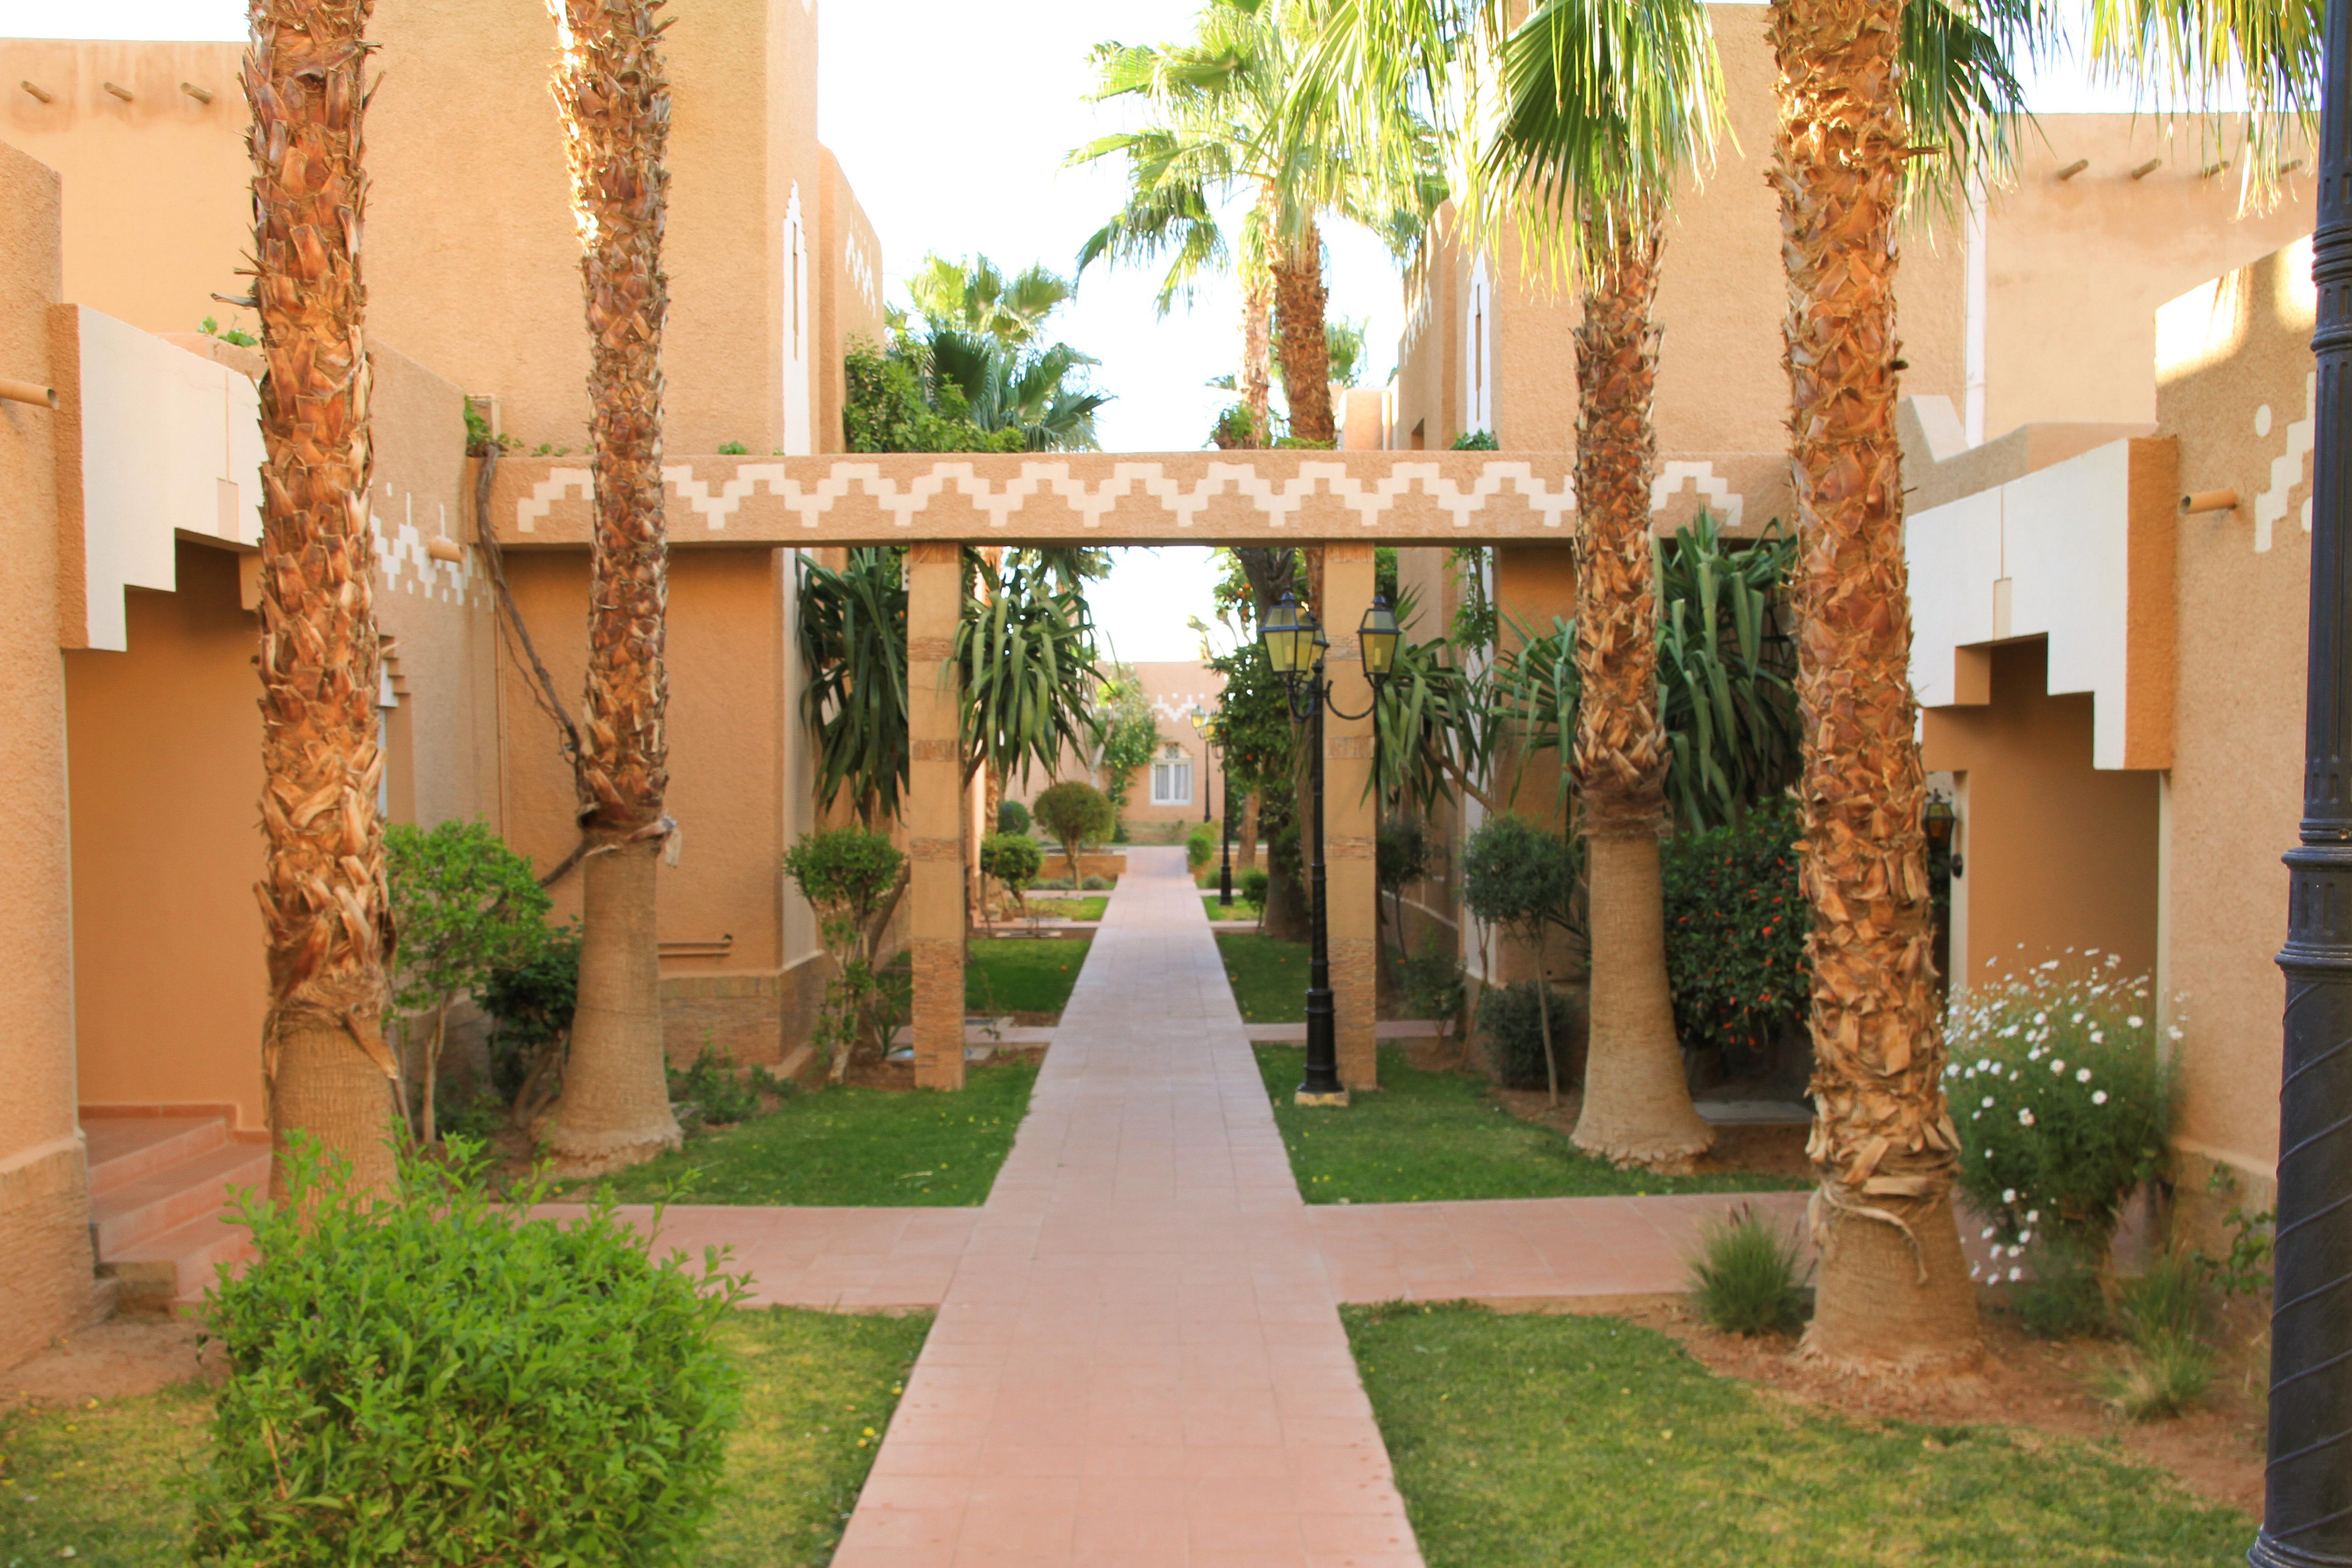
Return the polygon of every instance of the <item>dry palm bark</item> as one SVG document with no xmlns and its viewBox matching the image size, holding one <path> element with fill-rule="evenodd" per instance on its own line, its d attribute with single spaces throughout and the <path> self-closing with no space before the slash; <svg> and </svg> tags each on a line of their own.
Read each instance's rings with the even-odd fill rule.
<svg viewBox="0 0 2352 1568">
<path fill-rule="evenodd" d="M 1251 447 L 1264 447 L 1270 441 L 1271 346 L 1275 281 L 1265 261 L 1266 236 L 1270 231 L 1274 202 L 1271 191 L 1263 192 L 1249 220 L 1256 242 L 1244 244 L 1239 268 L 1244 295 L 1244 349 L 1241 387 L 1252 423 Z"/>
<path fill-rule="evenodd" d="M 1908 668 L 1910 630 L 1895 409 L 1898 386 L 1895 234 L 1906 141 L 1896 63 L 1903 0 L 1774 0 L 1769 30 L 1780 68 L 1775 183 L 1780 196 L 1790 303 L 1784 328 L 1791 390 L 1791 456 L 1801 544 L 1794 585 L 1800 647 L 1798 690 L 1804 735 L 1800 860 L 1813 914 L 1814 1160 L 1821 1176 L 1812 1221 L 1822 1257 L 1808 1353 L 1857 1368 L 1931 1368 L 1973 1358 L 1979 1325 L 1950 1204 L 1958 1143 L 1939 1085 L 1944 1058 L 1935 997 L 1920 764 Z"/>
<path fill-rule="evenodd" d="M 1280 358 L 1289 419 L 1289 437 L 1296 441 L 1334 447 L 1338 436 L 1329 391 L 1329 353 L 1326 321 L 1328 293 L 1322 277 L 1319 232 L 1311 222 L 1299 237 L 1275 236 L 1270 244 L 1270 268 L 1275 298 L 1276 351 Z"/>
<path fill-rule="evenodd" d="M 561 44 L 553 87 L 565 133 L 592 352 L 589 388 L 595 489 L 588 664 L 577 772 L 585 852 L 579 999 L 562 1095 L 541 1130 L 559 1169 L 591 1175 L 636 1163 L 681 1142 L 666 1087 L 656 910 L 657 858 L 674 826 L 666 816 L 665 668 L 666 538 L 661 473 L 662 378 L 659 350 L 667 299 L 660 258 L 668 179 L 663 160 L 671 103 L 659 50 L 658 0 L 548 0 Z"/>
<path fill-rule="evenodd" d="M 377 789 L 383 764 L 378 743 L 379 641 L 372 607 L 374 557 L 366 502 L 373 468 L 361 270 L 364 33 L 373 0 L 253 0 L 244 83 L 252 113 L 257 305 L 267 374 L 259 390 L 265 452 L 260 620 L 266 866 L 257 891 L 266 921 L 271 1000 L 264 1028 L 263 1058 L 274 1147 L 272 1194 L 284 1195 L 287 1139 L 304 1133 L 353 1165 L 356 1181 L 370 1190 L 391 1185 L 396 1068 L 382 1034 L 392 935 Z"/>
<path fill-rule="evenodd" d="M 1590 1034 L 1584 1097 L 1572 1139 L 1580 1147 L 1611 1161 L 1680 1168 L 1711 1146 L 1712 1131 L 1692 1106 L 1682 1063 L 1665 969 L 1659 839 L 1665 822 L 1664 784 L 1670 755 L 1656 685 L 1656 608 L 1650 515 L 1656 439 L 1652 416 L 1659 334 L 1654 323 L 1661 228 L 1655 209 L 1603 233 L 1598 274 L 1584 294 L 1576 342 L 1580 405 L 1575 478 L 1578 500 L 1577 656 L 1581 684 L 1572 761 L 1586 844 L 1591 906 Z"/>
</svg>

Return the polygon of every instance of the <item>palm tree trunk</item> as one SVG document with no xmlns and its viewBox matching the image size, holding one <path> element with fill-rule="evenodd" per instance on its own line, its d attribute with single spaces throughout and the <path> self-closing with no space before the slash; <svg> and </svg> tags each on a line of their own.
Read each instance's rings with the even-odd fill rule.
<svg viewBox="0 0 2352 1568">
<path fill-rule="evenodd" d="M 391 1188 L 399 1066 L 382 1036 L 391 933 L 378 787 L 383 763 L 378 743 L 379 641 L 372 606 L 376 563 L 366 513 L 373 469 L 359 245 L 364 200 L 362 77 L 371 0 L 253 0 L 244 84 L 252 108 L 257 307 L 268 372 L 260 389 L 266 457 L 260 603 L 265 869 L 257 889 L 265 917 L 270 996 L 261 1047 L 273 1142 L 272 1195 L 285 1196 L 289 1140 L 301 1134 L 351 1165 L 359 1190 Z"/>
<path fill-rule="evenodd" d="M 591 1175 L 631 1166 L 682 1142 L 667 1098 L 656 911 L 657 858 L 667 837 L 664 644 L 667 549 L 662 490 L 660 337 L 667 301 L 659 255 L 668 180 L 663 159 L 670 109 L 654 0 L 549 0 L 562 47 L 553 85 L 565 129 L 592 351 L 589 387 L 595 482 L 588 668 L 578 773 L 581 816 L 586 839 L 579 1004 L 562 1092 L 542 1131 L 562 1174 Z"/>
<path fill-rule="evenodd" d="M 1792 393 L 1791 458 L 1800 545 L 1794 584 L 1802 732 L 1801 868 L 1813 910 L 1814 1161 L 1822 1180 L 1811 1211 L 1821 1258 L 1817 1311 L 1805 1339 L 1808 1354 L 1861 1369 L 1965 1363 L 1978 1352 L 1978 1320 L 1950 1205 L 1958 1140 L 1944 1102 L 1922 807 L 1924 786 L 1908 675 L 1910 632 L 1895 411 L 1898 390 L 1895 235 L 1906 139 L 1896 58 L 1904 0 L 1773 0 L 1769 31 L 1781 74 L 1774 181 L 1781 198 L 1790 307 L 1784 326 Z"/>
<path fill-rule="evenodd" d="M 1274 203 L 1271 191 L 1263 191 L 1248 221 L 1249 232 L 1242 247 L 1239 269 L 1243 288 L 1244 342 L 1241 386 L 1252 423 L 1252 446 L 1263 447 L 1270 444 L 1271 344 L 1275 284 L 1266 260 Z"/>
<path fill-rule="evenodd" d="M 1280 358 L 1289 417 L 1289 435 L 1294 440 L 1336 446 L 1337 429 L 1329 392 L 1328 342 L 1326 322 L 1328 293 L 1322 279 L 1319 233 L 1311 222 L 1297 239 L 1276 236 L 1270 252 L 1276 309 L 1276 351 Z"/>
<path fill-rule="evenodd" d="M 1665 963 L 1658 842 L 1665 822 L 1664 783 L 1670 752 L 1660 712 L 1656 679 L 1656 608 L 1650 510 L 1656 442 L 1652 416 L 1659 336 L 1653 321 L 1661 243 L 1659 216 L 1654 208 L 1592 237 L 1606 247 L 1601 273 L 1585 293 L 1576 339 L 1580 402 L 1576 472 L 1579 516 L 1577 656 L 1581 687 L 1572 761 L 1586 841 L 1591 904 L 1591 1026 L 1583 1099 L 1572 1141 L 1591 1153 L 1622 1163 L 1680 1168 L 1711 1146 L 1713 1132 L 1692 1107 L 1674 1021 Z"/>
</svg>

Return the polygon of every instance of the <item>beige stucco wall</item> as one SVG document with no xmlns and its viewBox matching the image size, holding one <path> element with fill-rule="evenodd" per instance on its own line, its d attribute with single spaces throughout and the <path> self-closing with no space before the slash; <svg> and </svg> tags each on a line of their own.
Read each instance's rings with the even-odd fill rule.
<svg viewBox="0 0 2352 1568">
<path fill-rule="evenodd" d="M 76 1117 L 65 684 L 58 647 L 55 415 L 45 407 L 0 402 L 0 949 L 9 956 L 0 972 L 0 1369 L 12 1365 L 87 1318 L 92 1306 L 84 1153 Z M 47 314 L 61 292 L 60 189 L 56 174 L 12 149 L 0 149 L 0 376 L 49 383 Z"/>
<path fill-rule="evenodd" d="M 1174 833 L 1178 837 L 1202 817 L 1204 787 L 1213 789 L 1213 814 L 1223 798 L 1224 780 L 1221 763 L 1204 763 L 1203 742 L 1188 718 L 1194 706 L 1214 713 L 1223 689 L 1223 678 L 1200 661 L 1144 661 L 1121 668 L 1133 672 L 1152 709 L 1162 750 L 1174 745 L 1192 768 L 1191 798 L 1186 804 L 1152 805 L 1150 769 L 1139 769 L 1131 783 L 1123 818 L 1132 836 L 1147 843 Z M 1006 781 L 1002 797 L 1030 805 L 1043 790 L 1062 780 L 1082 780 L 1102 786 L 1106 782 L 1092 757 L 1066 749 L 1056 769 L 1050 774 L 1042 770 Z"/>
<path fill-rule="evenodd" d="M 587 352 L 560 128 L 547 85 L 554 35 L 541 6 L 445 0 L 378 10 L 372 28 L 382 80 L 369 119 L 370 206 L 365 266 L 373 329 L 469 393 L 497 397 L 500 427 L 528 447 L 585 444 Z M 665 349 L 668 449 L 709 451 L 731 440 L 760 455 L 786 447 L 786 369 L 799 329 L 799 405 L 812 450 L 837 446 L 839 335 L 866 324 L 879 302 L 832 305 L 835 279 L 852 272 L 833 230 L 861 246 L 877 289 L 881 261 L 871 231 L 815 136 L 817 21 L 814 6 L 787 0 L 706 0 L 677 11 L 667 37 L 673 95 L 670 209 L 665 258 L 672 301 Z M 67 178 L 67 297 L 156 332 L 191 330 L 205 315 L 250 327 L 252 318 L 210 298 L 244 293 L 251 224 L 238 45 L 0 41 L 0 79 L 10 83 L 0 136 L 59 168 Z M 790 220 L 800 215 L 803 299 L 793 295 Z M 23 78 L 53 93 L 47 105 L 13 85 Z M 183 79 L 214 90 L 208 106 L 180 90 Z M 109 80 L 133 91 L 127 104 L 104 92 Z"/>
<path fill-rule="evenodd" d="M 2288 878 L 2278 857 L 2295 843 L 2299 816 L 2311 539 L 2301 521 L 2310 495 L 2314 309 L 2307 240 L 2226 278 L 2166 313 L 2167 360 L 2158 366 L 2158 419 L 2179 441 L 2182 489 L 2236 489 L 2244 500 L 2238 510 L 2181 517 L 2178 535 L 2178 691 L 2169 801 L 2166 987 L 2179 994 L 2184 1092 L 2181 1146 L 2266 1178 L 2275 1161 L 2284 983 L 2272 959 L 2284 941 Z"/>
</svg>

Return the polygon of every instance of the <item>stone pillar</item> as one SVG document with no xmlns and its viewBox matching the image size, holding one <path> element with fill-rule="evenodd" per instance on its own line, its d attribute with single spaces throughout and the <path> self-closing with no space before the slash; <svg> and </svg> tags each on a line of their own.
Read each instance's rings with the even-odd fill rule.
<svg viewBox="0 0 2352 1568">
<path fill-rule="evenodd" d="M 961 606 L 961 547 L 951 543 L 917 543 L 909 550 L 908 694 L 911 776 L 906 818 L 911 860 L 909 929 L 913 968 L 913 1022 L 917 1086 L 957 1090 L 963 1086 L 964 948 L 963 794 L 960 773 L 958 707 L 951 653 Z"/>
<path fill-rule="evenodd" d="M 1376 1024 L 1378 937 L 1374 842 L 1378 805 L 1369 789 L 1374 761 L 1374 727 L 1370 717 L 1350 721 L 1333 710 L 1326 715 L 1326 851 L 1330 909 L 1327 926 L 1339 1079 L 1351 1090 L 1377 1087 Z M 1336 707 L 1353 713 L 1368 710 L 1371 693 L 1361 674 L 1358 628 L 1370 603 L 1374 586 L 1374 548 L 1370 544 L 1329 544 L 1324 548 L 1324 605 L 1317 606 L 1331 645 L 1326 661 Z"/>
</svg>

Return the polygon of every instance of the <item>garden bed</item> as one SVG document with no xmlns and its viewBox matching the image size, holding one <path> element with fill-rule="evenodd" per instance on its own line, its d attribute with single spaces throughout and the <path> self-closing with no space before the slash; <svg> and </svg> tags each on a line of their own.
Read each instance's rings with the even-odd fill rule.
<svg viewBox="0 0 2352 1568">
<path fill-rule="evenodd" d="M 788 1097 L 777 1110 L 741 1123 L 698 1134 L 682 1149 L 625 1172 L 572 1190 L 576 1198 L 607 1184 L 621 1203 L 650 1203 L 672 1196 L 690 1204 L 760 1205 L 954 1206 L 983 1203 L 1027 1108 L 1039 1054 L 1024 1053 L 1021 1058 L 972 1068 L 961 1092 L 914 1093 L 856 1083 L 812 1089 Z M 911 1088 L 911 1068 L 890 1065 L 878 1070 Z"/>
<path fill-rule="evenodd" d="M 1260 920 L 1262 912 L 1259 907 L 1236 894 L 1229 909 L 1221 906 L 1216 892 L 1211 891 L 1203 897 L 1203 909 L 1212 921 L 1246 921 L 1255 922 Z"/>
<path fill-rule="evenodd" d="M 2240 1563 L 2255 1529 L 2247 1514 L 2203 1499 L 2111 1444 L 1979 1422 L 1991 1415 L 2019 1420 L 2015 1388 L 1994 1390 L 1967 1416 L 1925 1400 L 1914 1413 L 1843 1412 L 1717 1375 L 1664 1331 L 1620 1318 L 1499 1314 L 1477 1306 L 1348 1307 L 1341 1311 L 1428 1568 L 1531 1568 L 1640 1562 L 1767 1567 L 1929 1563 L 1958 1568 L 2107 1563 L 2224 1565 Z M 1786 1363 L 1784 1343 L 1759 1352 Z"/>
<path fill-rule="evenodd" d="M 1305 1070 L 1303 1047 L 1257 1046 L 1258 1061 L 1300 1191 L 1309 1203 L 1378 1203 L 1785 1190 L 1811 1185 L 1807 1180 L 1767 1171 L 1717 1169 L 1675 1177 L 1615 1167 L 1578 1152 L 1562 1132 L 1511 1115 L 1481 1075 L 1415 1068 L 1406 1051 L 1392 1045 L 1380 1048 L 1380 1089 L 1357 1095 L 1346 1110 L 1297 1107 L 1292 1098 Z"/>
<path fill-rule="evenodd" d="M 814 1568 L 830 1561 L 929 1327 L 930 1314 L 856 1315 L 770 1307 L 735 1311 L 719 1330 L 744 1374 L 742 1415 L 728 1449 L 726 1493 L 693 1561 L 711 1568 Z M 79 1568 L 137 1568 L 184 1560 L 190 1513 L 176 1479 L 205 1462 L 213 1392 L 201 1382 L 183 1382 L 155 1392 L 89 1403 L 99 1389 L 65 1391 L 57 1402 L 0 1413 L 0 1564 L 71 1561 Z"/>
</svg>

